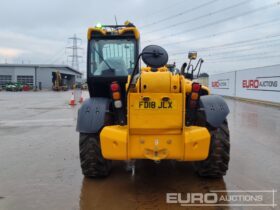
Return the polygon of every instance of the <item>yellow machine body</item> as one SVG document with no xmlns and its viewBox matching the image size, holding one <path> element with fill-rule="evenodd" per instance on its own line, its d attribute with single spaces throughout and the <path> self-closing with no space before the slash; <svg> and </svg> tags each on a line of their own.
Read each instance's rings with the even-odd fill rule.
<svg viewBox="0 0 280 210">
<path fill-rule="evenodd" d="M 65 91 L 67 90 L 67 86 L 62 84 L 62 77 L 60 72 L 58 71 L 56 71 L 55 74 L 55 78 L 53 86 L 53 90 L 56 91 L 61 91 L 61 90 Z"/>
<path fill-rule="evenodd" d="M 132 32 L 133 33 L 136 40 L 138 40 L 140 38 L 140 34 L 138 30 L 136 29 L 138 28 L 132 27 L 125 27 L 127 28 L 118 29 L 120 30 L 116 30 L 113 32 L 119 35 L 122 35 L 126 33 Z M 111 31 L 107 31 L 106 29 L 93 27 L 94 28 L 89 28 L 88 31 L 88 35 L 87 33 L 88 40 L 90 40 L 92 35 L 92 34 L 96 33 L 101 34 L 105 36 L 106 36 L 106 35 L 111 33 Z"/>
<path fill-rule="evenodd" d="M 208 156 L 210 144 L 210 135 L 208 131 L 205 127 L 193 126 L 185 126 L 186 106 L 186 96 L 192 92 L 192 82 L 179 75 L 175 75 L 170 72 L 165 67 L 159 68 L 155 73 L 148 67 L 142 69 L 141 75 L 136 84 L 130 91 L 128 95 L 127 106 L 127 115 L 128 123 L 124 126 L 117 125 L 109 126 L 105 126 L 102 130 L 100 136 L 102 153 L 105 158 L 115 160 L 145 159 L 149 159 L 157 161 L 164 159 L 172 159 L 184 161 L 192 161 L 205 160 Z M 209 90 L 205 87 L 202 88 L 209 92 Z"/>
</svg>

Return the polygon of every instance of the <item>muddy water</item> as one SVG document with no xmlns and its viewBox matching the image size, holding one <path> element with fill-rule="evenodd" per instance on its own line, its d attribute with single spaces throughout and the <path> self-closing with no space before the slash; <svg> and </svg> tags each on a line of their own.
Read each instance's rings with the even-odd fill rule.
<svg viewBox="0 0 280 210">
<path fill-rule="evenodd" d="M 101 209 L 201 209 L 256 209 L 256 207 L 182 207 L 178 204 L 166 204 L 166 193 L 184 193 L 209 192 L 213 190 L 279 190 L 275 195 L 275 202 L 279 204 L 275 209 L 279 208 L 280 170 L 280 109 L 276 108 L 231 100 L 227 100 L 231 111 L 228 119 L 231 135 L 231 155 L 230 168 L 226 177 L 222 180 L 198 178 L 194 172 L 191 163 L 164 161 L 159 164 L 149 161 L 137 161 L 135 177 L 125 170 L 125 164 L 118 161 L 114 162 L 112 174 L 108 178 L 95 180 L 86 179 L 81 175 L 78 150 L 78 135 L 75 131 L 75 121 L 77 108 L 71 108 L 66 104 L 72 94 L 68 92 L 58 93 L 49 92 L 37 93 L 12 93 L 0 92 L 0 210 L 7 210 L 58 209 L 76 210 Z M 264 203 L 269 203 L 272 199 L 272 193 L 265 198 Z M 257 209 L 271 209 L 271 207 L 257 207 Z M 222 192 L 224 196 L 230 193 Z M 229 201 L 229 206 L 235 203 Z"/>
</svg>

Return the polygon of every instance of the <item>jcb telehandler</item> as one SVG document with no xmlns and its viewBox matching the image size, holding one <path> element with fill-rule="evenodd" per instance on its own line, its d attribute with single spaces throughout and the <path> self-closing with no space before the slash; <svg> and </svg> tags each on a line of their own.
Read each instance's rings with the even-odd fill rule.
<svg viewBox="0 0 280 210">
<path fill-rule="evenodd" d="M 201 58 L 195 68 L 191 63 L 183 64 L 181 71 L 172 72 L 165 66 L 168 61 L 168 53 L 162 48 L 155 45 L 146 46 L 140 54 L 139 49 L 139 32 L 133 24 L 127 22 L 123 25 L 110 25 L 88 28 L 87 80 L 90 96 L 83 104 L 78 112 L 77 130 L 80 134 L 80 156 L 82 172 L 87 177 L 104 177 L 110 174 L 112 160 L 127 160 L 148 159 L 158 162 L 162 160 L 193 161 L 197 174 L 208 177 L 223 177 L 228 169 L 230 147 L 228 126 L 226 118 L 229 112 L 228 106 L 221 97 L 209 94 L 208 88 L 192 81 L 193 74 L 199 64 L 199 69 L 203 61 Z M 196 59 L 196 53 L 192 52 L 189 55 L 190 61 Z M 140 58 L 148 66 L 140 68 Z"/>
<path fill-rule="evenodd" d="M 55 91 L 59 91 L 64 90 L 62 91 L 67 91 L 68 87 L 67 89 L 67 86 L 62 84 L 62 80 L 63 82 L 61 74 L 59 71 L 56 71 L 53 76 L 53 90 Z"/>
</svg>

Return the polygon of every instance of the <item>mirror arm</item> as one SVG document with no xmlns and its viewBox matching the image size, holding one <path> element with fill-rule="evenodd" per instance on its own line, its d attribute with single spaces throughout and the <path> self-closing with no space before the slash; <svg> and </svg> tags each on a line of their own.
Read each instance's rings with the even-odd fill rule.
<svg viewBox="0 0 280 210">
<path fill-rule="evenodd" d="M 181 66 L 180 74 L 183 75 L 184 75 L 185 70 L 187 66 L 187 63 L 186 62 L 182 64 L 184 65 Z"/>
<path fill-rule="evenodd" d="M 187 74 L 189 72 L 191 65 L 191 60 L 190 58 L 189 63 L 187 69 Z"/>
<path fill-rule="evenodd" d="M 205 61 L 203 59 L 200 59 L 200 63 L 197 75 L 197 79 L 198 77 L 201 69 L 202 63 Z"/>
<path fill-rule="evenodd" d="M 126 94 L 127 96 L 130 90 L 130 88 L 132 84 L 132 82 L 134 78 L 137 68 L 139 64 L 139 61 L 141 57 L 143 54 L 144 53 L 140 53 L 137 58 L 136 64 L 132 72 L 131 76 L 127 90 Z"/>
<path fill-rule="evenodd" d="M 193 76 L 194 68 L 194 67 L 191 63 L 191 73 Z"/>
<path fill-rule="evenodd" d="M 192 74 L 195 70 L 196 72 L 196 70 L 202 59 L 200 58 L 197 63 L 195 67 L 195 69 L 194 67 Z"/>
</svg>

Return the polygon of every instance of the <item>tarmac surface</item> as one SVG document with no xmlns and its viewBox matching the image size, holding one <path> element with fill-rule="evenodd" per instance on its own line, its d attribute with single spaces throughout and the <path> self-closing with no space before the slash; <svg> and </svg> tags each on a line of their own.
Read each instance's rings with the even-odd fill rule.
<svg viewBox="0 0 280 210">
<path fill-rule="evenodd" d="M 279 209 L 280 197 L 280 108 L 226 99 L 231 111 L 228 120 L 231 138 L 231 158 L 228 174 L 222 179 L 213 179 L 199 178 L 195 173 L 190 163 L 170 161 L 164 161 L 158 164 L 150 161 L 136 161 L 136 172 L 134 176 L 125 170 L 125 163 L 118 161 L 114 162 L 112 174 L 107 178 L 94 180 L 84 178 L 80 169 L 78 141 L 79 135 L 75 130 L 78 105 L 73 109 L 67 104 L 72 92 L 0 92 L 0 210 L 79 210 L 108 209 L 112 210 L 139 209 L 241 209 Z M 171 204 L 166 203 L 166 193 L 208 193 L 218 189 L 221 195 L 229 195 L 244 190 L 254 197 L 257 191 L 263 191 L 262 207 L 238 205 L 234 200 L 223 203 L 229 206 L 216 206 L 182 207 L 179 203 Z M 274 199 L 276 206 L 272 207 Z"/>
</svg>

